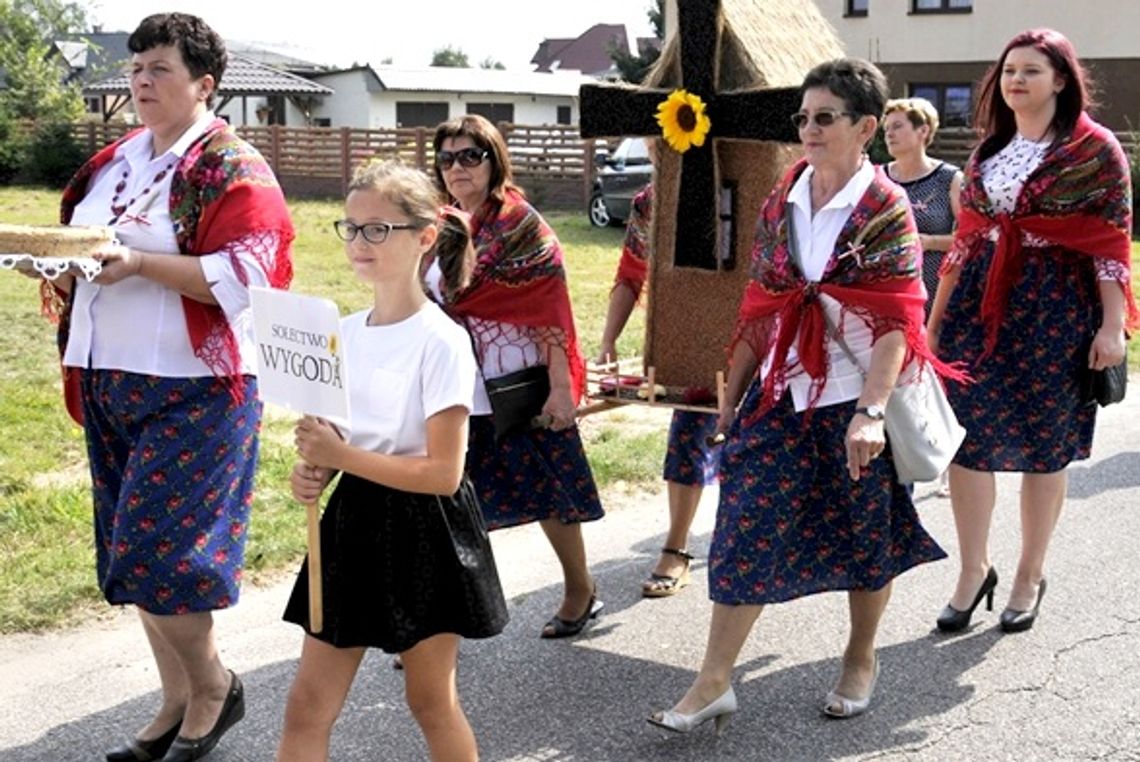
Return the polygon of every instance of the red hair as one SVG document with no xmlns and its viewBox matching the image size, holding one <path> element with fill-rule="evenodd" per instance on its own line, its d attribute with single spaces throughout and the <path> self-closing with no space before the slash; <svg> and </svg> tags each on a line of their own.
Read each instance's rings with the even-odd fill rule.
<svg viewBox="0 0 1140 762">
<path fill-rule="evenodd" d="M 1057 140 L 1071 134 L 1081 113 L 1092 107 L 1091 80 L 1079 60 L 1073 45 L 1063 34 L 1047 27 L 1023 31 L 1008 42 L 995 65 L 987 72 L 979 90 L 975 119 L 975 125 L 984 138 L 979 151 L 979 159 L 983 160 L 996 153 L 1012 139 L 1016 131 L 1016 123 L 1012 109 L 1006 104 L 1001 92 L 1000 82 L 1005 62 L 1010 51 L 1017 48 L 1031 48 L 1046 56 L 1053 68 L 1064 80 L 1064 87 L 1056 96 L 1056 110 L 1050 126 Z"/>
</svg>

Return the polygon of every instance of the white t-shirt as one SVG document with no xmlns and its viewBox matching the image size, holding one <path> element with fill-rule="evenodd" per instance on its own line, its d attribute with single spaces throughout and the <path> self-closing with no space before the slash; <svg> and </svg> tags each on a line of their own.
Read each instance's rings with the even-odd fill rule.
<svg viewBox="0 0 1140 762">
<path fill-rule="evenodd" d="M 213 371 L 193 353 L 180 294 L 147 278 L 133 276 L 107 286 L 76 280 L 69 339 L 62 363 L 69 366 L 119 370 L 168 377 L 194 378 L 213 375 Z M 90 180 L 88 193 L 74 211 L 71 225 L 106 225 L 114 217 L 111 206 L 135 200 L 112 227 L 118 240 L 131 249 L 180 256 L 169 209 L 171 182 L 177 162 L 216 117 L 208 111 L 164 155 L 152 158 L 152 133 L 145 131 L 121 145 L 113 158 Z M 244 373 L 256 373 L 255 343 L 247 287 L 240 282 L 228 254 L 209 253 L 196 258 L 237 339 Z M 245 252 L 238 254 L 251 286 L 268 286 L 268 277 L 255 257 Z M 116 195 L 116 188 L 122 180 L 124 188 Z M 166 169 L 161 182 L 153 182 Z"/>
<path fill-rule="evenodd" d="M 391 325 L 369 326 L 367 322 L 371 309 L 346 316 L 341 322 L 350 395 L 350 430 L 345 432 L 346 440 L 355 447 L 386 454 L 416 456 L 426 454 L 426 423 L 428 418 L 450 407 L 459 406 L 471 411 L 475 381 L 475 363 L 471 346 L 465 330 L 447 317 L 437 305 L 427 302 L 418 312 L 402 321 Z"/>
<path fill-rule="evenodd" d="M 540 346 L 533 338 L 525 327 L 468 316 L 467 321 L 477 335 L 497 335 L 499 340 L 483 348 L 482 366 L 475 369 L 478 375 L 475 391 L 473 415 L 488 415 L 492 412 L 483 377 L 496 378 L 544 362 Z M 441 286 L 442 272 L 437 261 L 433 261 L 425 275 L 425 281 L 437 301 L 442 302 Z"/>
<path fill-rule="evenodd" d="M 842 189 L 821 209 L 812 215 L 810 179 L 814 168 L 807 166 L 789 192 L 787 201 L 792 207 L 794 233 L 802 268 L 808 281 L 818 283 L 832 257 L 837 240 L 851 214 L 873 181 L 875 174 L 871 162 L 864 160 L 861 167 Z M 817 405 L 821 407 L 857 399 L 863 388 L 863 375 L 861 369 L 853 364 L 839 345 L 828 337 L 827 345 L 829 369 L 828 376 Z M 845 342 L 864 367 L 869 367 L 872 348 L 872 334 L 870 326 L 852 313 L 846 313 L 842 333 Z M 812 381 L 799 364 L 794 341 L 788 352 L 787 383 L 796 411 L 804 411 L 808 406 Z M 834 325 L 838 325 L 840 303 L 822 293 L 819 300 Z M 763 366 L 764 376 L 770 371 L 772 357 L 771 351 Z"/>
</svg>

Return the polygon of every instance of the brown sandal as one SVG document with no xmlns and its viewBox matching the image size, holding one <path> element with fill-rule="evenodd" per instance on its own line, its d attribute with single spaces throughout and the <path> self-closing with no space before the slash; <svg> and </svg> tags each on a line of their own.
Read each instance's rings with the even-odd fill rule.
<svg viewBox="0 0 1140 762">
<path fill-rule="evenodd" d="M 678 549 L 663 547 L 660 553 L 674 555 L 683 559 L 685 563 L 684 568 L 679 576 L 664 575 L 653 573 L 642 583 L 642 596 L 648 598 L 660 598 L 673 596 L 690 584 L 690 566 L 694 556 L 683 549 Z"/>
</svg>

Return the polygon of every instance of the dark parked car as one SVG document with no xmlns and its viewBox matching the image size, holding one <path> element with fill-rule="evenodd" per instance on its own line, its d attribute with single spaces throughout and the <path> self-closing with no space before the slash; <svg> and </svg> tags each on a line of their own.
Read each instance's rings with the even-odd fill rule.
<svg viewBox="0 0 1140 762">
<path fill-rule="evenodd" d="M 632 198 L 651 180 L 653 168 L 649 156 L 646 142 L 642 137 L 624 138 L 611 154 L 597 156 L 598 170 L 588 209 L 591 224 L 601 227 L 623 224 L 629 217 Z"/>
</svg>

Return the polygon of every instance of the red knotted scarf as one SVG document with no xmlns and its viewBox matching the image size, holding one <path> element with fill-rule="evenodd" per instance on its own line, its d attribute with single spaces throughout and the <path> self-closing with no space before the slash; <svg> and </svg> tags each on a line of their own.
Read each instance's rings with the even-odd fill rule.
<svg viewBox="0 0 1140 762">
<path fill-rule="evenodd" d="M 943 265 L 944 272 L 981 248 L 996 230 L 997 236 L 993 258 L 986 279 L 981 310 L 985 336 L 982 358 L 988 356 L 995 348 L 1012 287 L 1022 273 L 1026 256 L 1022 244 L 1023 235 L 1027 233 L 1076 254 L 1114 260 L 1129 271 L 1131 259 L 1131 211 L 1128 164 L 1114 135 L 1083 113 L 1069 140 L 1052 150 L 1026 181 L 1013 214 L 992 212 L 982 184 L 979 162 L 972 160 L 967 168 L 967 182 L 953 248 Z M 1128 277 L 1120 284 L 1125 291 L 1128 328 L 1140 327 L 1140 316 Z"/>
<path fill-rule="evenodd" d="M 788 374 L 788 351 L 795 341 L 800 366 L 813 382 L 808 404 L 813 406 L 821 394 L 828 374 L 827 325 L 818 295 L 827 294 L 870 325 L 875 338 L 896 329 L 903 332 L 907 349 L 904 365 L 919 357 L 942 376 L 963 382 L 967 377 L 961 368 L 940 362 L 927 347 L 924 323 L 925 296 L 920 275 L 920 252 L 917 229 L 904 192 L 887 178 L 881 167 L 875 167 L 875 178 L 853 211 L 837 239 L 835 250 L 820 282 L 809 284 L 793 261 L 788 242 L 789 231 L 785 219 L 788 193 L 807 163 L 802 160 L 791 169 L 769 197 L 761 213 L 751 264 L 752 277 L 742 301 L 732 345 L 746 340 L 761 360 L 772 350 L 771 370 L 763 381 L 763 399 L 756 416 L 774 404 Z"/>
</svg>

